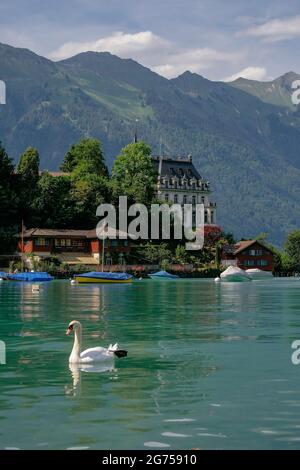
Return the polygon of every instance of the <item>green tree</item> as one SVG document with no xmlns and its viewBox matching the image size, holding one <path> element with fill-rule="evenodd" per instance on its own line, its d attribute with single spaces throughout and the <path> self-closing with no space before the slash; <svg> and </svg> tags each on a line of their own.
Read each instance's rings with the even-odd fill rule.
<svg viewBox="0 0 300 470">
<path fill-rule="evenodd" d="M 27 183 L 32 185 L 36 184 L 39 178 L 39 166 L 40 162 L 39 153 L 36 149 L 32 147 L 28 147 L 25 151 L 21 156 L 17 168 L 17 172 L 22 178 Z"/>
<path fill-rule="evenodd" d="M 51 228 L 63 228 L 72 227 L 74 222 L 74 204 L 72 198 L 70 197 L 71 191 L 71 178 L 66 176 L 53 177 L 52 175 L 45 171 L 40 178 L 37 185 L 37 193 L 34 200 L 35 220 L 37 226 Z"/>
<path fill-rule="evenodd" d="M 2 226 L 8 226 L 15 222 L 15 218 L 17 209 L 17 197 L 14 186 L 14 167 L 12 161 L 6 152 L 0 141 L 0 218 Z"/>
<path fill-rule="evenodd" d="M 17 172 L 18 190 L 20 203 L 19 210 L 19 217 L 24 219 L 26 225 L 32 225 L 34 214 L 34 199 L 36 195 L 39 176 L 39 166 L 40 160 L 38 151 L 32 147 L 28 147 L 21 156 L 17 168 Z"/>
<path fill-rule="evenodd" d="M 185 247 L 182 245 L 177 245 L 176 249 L 175 250 L 175 254 L 173 258 L 173 260 L 175 263 L 184 264 L 187 262 L 187 253 Z"/>
<path fill-rule="evenodd" d="M 169 261 L 171 257 L 171 252 L 168 247 L 169 246 L 165 243 L 157 244 L 156 245 L 152 243 L 148 243 L 140 247 L 139 253 L 142 257 L 148 261 L 153 263 L 157 263 L 161 265 L 164 261 Z"/>
<path fill-rule="evenodd" d="M 74 213 L 76 220 L 76 226 L 79 226 L 83 228 L 95 226 L 97 221 L 96 214 L 96 210 L 99 204 L 106 202 L 110 199 L 110 191 L 108 178 L 91 173 L 87 173 L 80 177 L 78 176 L 72 178 L 72 182 L 71 197 L 74 204 Z"/>
<path fill-rule="evenodd" d="M 120 154 L 116 159 L 113 166 L 111 183 L 114 199 L 118 198 L 120 196 L 128 196 L 128 203 L 141 203 L 148 205 L 152 202 L 155 191 L 155 184 L 157 181 L 157 176 L 151 156 L 151 148 L 143 142 L 136 142 L 128 145 L 122 149 Z"/>
<path fill-rule="evenodd" d="M 294 230 L 289 233 L 285 242 L 284 247 L 285 252 L 288 256 L 293 264 L 296 271 L 300 272 L 300 231 L 298 230 Z"/>
<path fill-rule="evenodd" d="M 108 177 L 108 170 L 105 161 L 100 141 L 96 139 L 86 138 L 71 146 L 71 147 L 65 156 L 61 168 L 62 171 L 71 173 L 75 176 L 94 173 L 100 176 Z"/>
</svg>

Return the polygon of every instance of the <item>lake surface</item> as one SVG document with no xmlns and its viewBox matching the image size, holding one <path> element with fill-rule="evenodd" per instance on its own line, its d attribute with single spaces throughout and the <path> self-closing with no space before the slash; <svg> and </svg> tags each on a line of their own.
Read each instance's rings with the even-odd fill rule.
<svg viewBox="0 0 300 470">
<path fill-rule="evenodd" d="M 0 283 L 0 340 L 5 341 L 7 349 L 7 365 L 0 365 L 0 448 L 45 449 L 87 448 L 92 449 L 291 449 L 300 449 L 300 367 L 291 363 L 291 343 L 300 337 L 300 279 L 274 279 L 247 283 L 215 284 L 213 280 L 186 280 L 161 282 L 146 280 L 127 285 L 72 285 L 67 281 L 56 281 L 43 285 L 39 293 L 33 293 L 30 285 L 5 282 Z M 64 334 L 71 319 L 82 321 L 85 347 L 106 346 L 115 341 L 130 353 L 126 359 L 116 359 L 112 370 L 70 371 L 68 362 L 74 338 Z"/>
</svg>

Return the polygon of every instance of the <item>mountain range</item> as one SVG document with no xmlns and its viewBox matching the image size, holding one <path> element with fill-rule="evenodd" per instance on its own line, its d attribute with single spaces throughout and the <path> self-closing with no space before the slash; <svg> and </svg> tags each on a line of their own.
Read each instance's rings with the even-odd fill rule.
<svg viewBox="0 0 300 470">
<path fill-rule="evenodd" d="M 225 231 L 233 232 L 237 238 L 255 236 L 261 232 L 268 232 L 270 241 L 278 245 L 282 243 L 288 231 L 300 227 L 300 108 L 292 104 L 292 81 L 300 79 L 300 75 L 290 72 L 272 81 L 260 82 L 240 78 L 232 83 L 214 82 L 188 71 L 176 78 L 168 80 L 131 59 L 122 59 L 109 53 L 86 52 L 56 63 L 28 50 L 0 44 L 0 79 L 6 82 L 6 105 L 0 105 L 0 139 L 11 157 L 16 161 L 28 145 L 39 149 L 42 169 L 57 170 L 67 149 L 83 136 L 99 138 L 102 142 L 109 168 L 122 147 L 132 141 L 136 126 L 138 130 L 138 137 L 151 145 L 153 154 L 174 155 L 192 154 L 194 163 L 201 175 L 210 181 L 214 193 L 212 197 L 218 204 L 218 221 Z"/>
</svg>

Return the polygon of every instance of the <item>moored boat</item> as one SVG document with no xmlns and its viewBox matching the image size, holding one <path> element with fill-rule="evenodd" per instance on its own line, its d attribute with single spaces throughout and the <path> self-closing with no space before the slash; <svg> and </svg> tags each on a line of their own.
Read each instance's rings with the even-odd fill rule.
<svg viewBox="0 0 300 470">
<path fill-rule="evenodd" d="M 170 280 L 179 279 L 179 276 L 168 273 L 167 271 L 161 270 L 161 271 L 151 274 L 149 274 L 149 276 L 151 279 L 158 280 Z"/>
<path fill-rule="evenodd" d="M 79 274 L 74 276 L 75 280 L 79 283 L 128 283 L 132 282 L 133 276 L 129 274 L 125 273 L 117 272 L 89 272 L 87 273 Z"/>
<path fill-rule="evenodd" d="M 251 278 L 244 270 L 234 266 L 229 266 L 225 271 L 221 273 L 220 277 L 222 282 L 242 282 L 249 281 L 253 280 Z"/>
<path fill-rule="evenodd" d="M 7 278 L 9 281 L 28 282 L 47 282 L 53 280 L 53 278 L 49 273 L 45 272 L 20 272 L 22 273 L 7 274 Z"/>
<path fill-rule="evenodd" d="M 247 269 L 245 272 L 254 280 L 264 279 L 268 279 L 273 277 L 273 273 L 271 271 L 267 271 L 261 270 L 257 268 L 250 268 L 252 269 Z"/>
</svg>

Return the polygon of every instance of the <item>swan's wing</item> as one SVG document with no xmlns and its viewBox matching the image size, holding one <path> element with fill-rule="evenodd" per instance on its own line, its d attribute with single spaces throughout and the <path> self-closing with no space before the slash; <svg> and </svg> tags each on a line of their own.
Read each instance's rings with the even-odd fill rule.
<svg viewBox="0 0 300 470">
<path fill-rule="evenodd" d="M 102 347 L 94 347 L 96 348 L 91 348 L 87 349 L 80 354 L 80 358 L 84 359 L 89 357 L 92 358 L 96 356 L 102 355 L 106 355 L 107 351 L 107 349 Z"/>
</svg>

